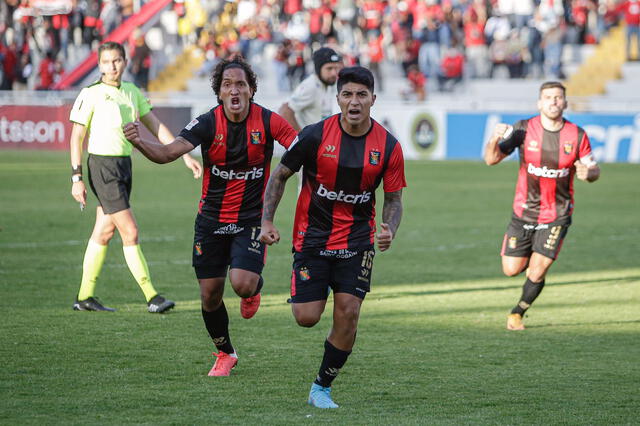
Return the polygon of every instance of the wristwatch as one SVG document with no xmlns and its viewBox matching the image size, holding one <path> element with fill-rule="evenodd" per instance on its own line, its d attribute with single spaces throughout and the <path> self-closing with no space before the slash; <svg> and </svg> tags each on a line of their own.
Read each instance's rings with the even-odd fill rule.
<svg viewBox="0 0 640 426">
<path fill-rule="evenodd" d="M 71 177 L 71 181 L 74 183 L 82 181 L 82 175 L 74 175 Z"/>
</svg>

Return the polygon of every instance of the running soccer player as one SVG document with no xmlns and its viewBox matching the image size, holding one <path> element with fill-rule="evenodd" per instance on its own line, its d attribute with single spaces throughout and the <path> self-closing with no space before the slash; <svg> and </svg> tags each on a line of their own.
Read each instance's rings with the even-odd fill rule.
<svg viewBox="0 0 640 426">
<path fill-rule="evenodd" d="M 226 276 L 228 271 L 232 288 L 241 299 L 241 314 L 244 319 L 252 318 L 259 308 L 263 281 L 261 276 L 266 256 L 265 246 L 259 240 L 264 188 L 269 175 L 275 139 L 287 149 L 296 137 L 296 131 L 279 115 L 254 103 L 253 98 L 257 88 L 256 76 L 250 66 L 240 56 L 229 60 L 222 60 L 214 69 L 211 81 L 219 105 L 191 121 L 173 142 L 167 145 L 141 140 L 137 123 L 129 123 L 123 128 L 127 139 L 149 159 L 158 163 L 168 163 L 199 146 L 202 151 L 205 171 L 201 198 L 195 223 L 195 233 L 192 260 L 201 291 L 202 315 L 206 328 L 217 349 L 216 361 L 208 376 L 228 376 L 239 360 L 229 335 L 229 318 L 223 299 Z"/>
<path fill-rule="evenodd" d="M 502 123 L 497 124 L 491 137 L 487 144 L 484 157 L 487 165 L 496 165 L 518 148 L 520 164 L 511 221 L 504 236 L 501 253 L 503 273 L 508 276 L 516 276 L 526 269 L 526 278 L 520 299 L 507 318 L 507 330 L 524 330 L 523 319 L 524 314 L 541 292 L 545 284 L 546 274 L 558 255 L 570 225 L 574 205 L 573 194 L 574 177 L 587 182 L 593 182 L 599 178 L 600 170 L 593 156 L 588 137 L 583 129 L 563 118 L 563 112 L 567 106 L 565 88 L 560 82 L 546 82 L 541 85 L 537 105 L 540 115 L 519 121 L 512 126 Z"/>
<path fill-rule="evenodd" d="M 382 180 L 385 194 L 380 230 L 375 236 L 380 252 L 389 249 L 402 217 L 402 190 L 406 185 L 401 145 L 387 130 L 370 117 L 370 110 L 375 101 L 373 74 L 368 70 L 360 66 L 345 68 L 340 71 L 337 84 L 337 99 L 341 112 L 304 129 L 282 158 L 269 181 L 266 189 L 260 241 L 270 245 L 279 241 L 280 235 L 273 223 L 276 208 L 283 194 L 287 179 L 303 167 L 303 186 L 297 202 L 293 231 L 293 246 L 294 256 L 291 289 L 292 312 L 297 323 L 304 327 L 313 327 L 320 319 L 326 305 L 329 287 L 334 291 L 333 325 L 324 344 L 324 354 L 317 377 L 311 387 L 308 403 L 318 408 L 337 408 L 331 397 L 331 385 L 350 354 L 354 345 L 361 304 L 369 291 L 374 254 L 375 212 L 375 191 Z"/>
<path fill-rule="evenodd" d="M 94 227 L 84 255 L 82 281 L 72 309 L 80 311 L 114 311 L 115 309 L 103 306 L 94 295 L 97 280 L 100 274 L 110 240 L 117 229 L 122 239 L 124 256 L 129 269 L 143 291 L 150 313 L 162 313 L 174 307 L 174 302 L 159 295 L 152 284 L 147 263 L 138 242 L 138 227 L 129 203 L 132 185 L 131 151 L 132 147 L 123 134 L 122 124 L 134 120 L 137 115 L 144 125 L 163 143 L 168 143 L 175 138 L 170 131 L 155 115 L 148 101 L 134 84 L 121 80 L 127 63 L 123 46 L 114 42 L 106 42 L 98 48 L 98 64 L 101 74 L 101 79 L 80 91 L 69 116 L 73 124 L 70 142 L 70 152 L 72 171 L 72 196 L 84 209 L 87 194 L 82 171 L 82 158 L 83 142 L 88 132 L 88 181 L 99 202 Z M 187 167 L 192 170 L 195 179 L 202 175 L 202 165 L 186 153 L 183 158 Z"/>
</svg>

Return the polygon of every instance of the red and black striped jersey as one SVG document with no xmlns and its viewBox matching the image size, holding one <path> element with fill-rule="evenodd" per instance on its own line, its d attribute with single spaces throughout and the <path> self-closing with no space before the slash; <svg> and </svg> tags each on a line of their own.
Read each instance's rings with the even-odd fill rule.
<svg viewBox="0 0 640 426">
<path fill-rule="evenodd" d="M 241 122 L 235 122 L 228 120 L 221 105 L 194 119 L 178 135 L 196 146 L 201 146 L 204 170 L 201 200 L 199 204 L 199 214 L 222 224 L 252 224 L 261 220 L 264 190 L 269 176 L 270 166 L 275 139 L 287 149 L 296 137 L 296 132 L 285 119 L 273 112 L 252 102 L 247 118 Z"/>
<path fill-rule="evenodd" d="M 544 130 L 539 115 L 529 119 L 518 121 L 514 126 L 514 131 L 509 139 L 502 141 L 499 145 L 501 151 L 509 155 L 515 148 L 519 148 L 520 165 L 513 206 L 513 215 L 524 221 L 532 223 L 548 223 L 569 220 L 572 213 L 574 202 L 573 196 L 574 192 L 573 183 L 576 170 L 574 164 L 577 159 L 588 165 L 595 164 L 592 154 L 589 139 L 584 130 L 565 119 L 562 129 L 556 132 Z"/>
<path fill-rule="evenodd" d="M 373 245 L 375 229 L 375 191 L 382 180 L 384 192 L 396 192 L 406 186 L 403 157 L 401 145 L 387 130 L 374 120 L 368 133 L 362 136 L 354 137 L 346 133 L 340 126 L 340 113 L 305 128 L 283 157 L 281 163 L 293 171 L 297 171 L 303 166 L 303 182 L 296 209 L 293 233 L 294 250 L 323 255 L 339 256 L 369 248 Z"/>
</svg>

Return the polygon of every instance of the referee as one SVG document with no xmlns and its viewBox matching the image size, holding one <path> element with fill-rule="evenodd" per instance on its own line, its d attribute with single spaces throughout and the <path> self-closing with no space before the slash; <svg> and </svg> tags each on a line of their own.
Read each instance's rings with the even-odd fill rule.
<svg viewBox="0 0 640 426">
<path fill-rule="evenodd" d="M 73 125 L 70 142 L 70 152 L 72 171 L 72 196 L 84 209 L 87 193 L 83 177 L 82 160 L 83 142 L 88 132 L 88 183 L 99 202 L 96 212 L 95 224 L 84 255 L 82 281 L 73 309 L 80 311 L 114 311 L 115 309 L 103 306 L 94 296 L 95 288 L 106 254 L 108 244 L 117 229 L 122 239 L 124 256 L 129 269 L 143 291 L 150 313 L 162 313 L 174 307 L 175 303 L 158 294 L 151 281 L 147 263 L 138 242 L 138 227 L 129 203 L 132 184 L 131 145 L 123 135 L 122 125 L 138 118 L 163 143 L 170 143 L 174 138 L 171 132 L 155 115 L 149 102 L 134 84 L 121 81 L 127 62 L 123 45 L 113 42 L 106 42 L 98 48 L 98 64 L 101 74 L 101 79 L 81 90 L 69 115 Z M 201 164 L 186 154 L 183 158 L 187 167 L 191 169 L 196 180 L 202 175 Z"/>
</svg>

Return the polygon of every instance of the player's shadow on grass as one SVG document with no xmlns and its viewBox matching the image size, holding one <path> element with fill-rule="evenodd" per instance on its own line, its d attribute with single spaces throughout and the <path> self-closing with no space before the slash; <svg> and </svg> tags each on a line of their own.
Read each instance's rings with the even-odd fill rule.
<svg viewBox="0 0 640 426">
<path fill-rule="evenodd" d="M 437 295 L 461 293 L 489 291 L 499 291 L 517 289 L 522 288 L 522 283 L 518 282 L 513 285 L 499 286 L 495 286 L 473 287 L 457 289 L 436 290 L 418 291 L 401 291 L 389 293 L 378 294 L 374 293 L 368 296 L 368 299 L 375 300 L 413 296 L 420 296 Z M 576 281 L 546 283 L 546 287 L 554 286 L 580 285 L 594 283 L 601 283 L 605 284 L 618 283 L 622 284 L 629 283 L 640 280 L 640 276 L 633 276 L 629 277 L 604 279 L 582 280 Z"/>
</svg>

